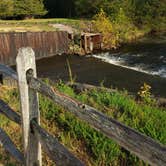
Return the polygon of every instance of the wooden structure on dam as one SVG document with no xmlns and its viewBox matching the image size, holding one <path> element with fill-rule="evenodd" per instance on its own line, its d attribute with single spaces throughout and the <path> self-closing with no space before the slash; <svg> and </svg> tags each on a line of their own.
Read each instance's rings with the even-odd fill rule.
<svg viewBox="0 0 166 166">
<path fill-rule="evenodd" d="M 12 32 L 0 33 L 0 63 L 7 65 L 15 65 L 16 63 L 15 61 L 17 53 L 18 53 L 18 49 L 22 47 L 31 47 L 35 51 L 36 59 L 40 59 L 40 58 L 52 56 L 61 54 L 65 54 L 69 53 L 69 48 L 70 42 L 74 42 L 76 44 L 73 36 L 72 38 L 68 31 L 52 31 L 48 32 Z M 102 50 L 102 35 L 100 34 L 86 33 L 82 33 L 80 37 L 80 40 L 79 47 L 83 49 L 85 54 L 93 53 L 93 52 L 98 50 Z"/>
<path fill-rule="evenodd" d="M 90 53 L 96 50 L 102 50 L 102 35 L 99 33 L 82 33 L 81 36 L 81 48 L 83 48 L 86 53 Z"/>
<path fill-rule="evenodd" d="M 68 33 L 64 31 L 56 31 L 52 32 L 14 32 L 0 33 L 0 63 L 8 65 L 15 65 L 15 61 L 17 53 L 18 53 L 18 49 L 22 47 L 32 47 L 36 54 L 35 54 L 37 59 L 44 57 L 51 56 L 59 54 L 67 53 L 68 51 L 69 44 Z"/>
</svg>

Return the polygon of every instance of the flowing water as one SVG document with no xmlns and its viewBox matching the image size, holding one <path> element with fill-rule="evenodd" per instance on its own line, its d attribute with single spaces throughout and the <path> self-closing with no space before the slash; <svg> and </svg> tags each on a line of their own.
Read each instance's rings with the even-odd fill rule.
<svg viewBox="0 0 166 166">
<path fill-rule="evenodd" d="M 92 55 L 92 57 L 94 57 L 106 62 L 112 64 L 126 68 L 130 69 L 149 74 L 161 76 L 161 77 L 166 78 L 166 42 L 160 43 L 155 43 L 157 42 L 152 43 L 148 43 L 144 42 L 145 43 L 137 43 L 129 45 L 128 47 L 126 46 L 119 51 L 120 52 L 112 53 L 104 53 L 96 55 Z"/>
<path fill-rule="evenodd" d="M 75 79 L 79 82 L 92 84 L 97 85 L 103 83 L 107 87 L 111 87 L 121 89 L 126 89 L 131 92 L 137 92 L 142 84 L 145 82 L 152 86 L 152 93 L 159 96 L 166 97 L 166 39 L 155 39 L 148 40 L 143 40 L 139 42 L 131 44 L 127 44 L 119 50 L 115 52 L 111 52 L 96 54 L 80 57 L 75 55 L 69 56 L 61 55 L 63 56 L 56 56 L 49 58 L 42 59 L 37 61 L 37 65 L 38 75 L 41 77 L 47 77 L 54 81 L 58 79 L 61 79 L 66 81 L 69 80 L 67 63 L 66 62 L 66 57 L 68 57 L 73 75 Z"/>
</svg>

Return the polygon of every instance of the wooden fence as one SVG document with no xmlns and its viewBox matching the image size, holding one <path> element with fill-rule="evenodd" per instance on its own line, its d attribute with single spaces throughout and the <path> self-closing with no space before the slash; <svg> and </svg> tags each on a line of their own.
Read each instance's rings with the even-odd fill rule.
<svg viewBox="0 0 166 166">
<path fill-rule="evenodd" d="M 53 89 L 37 78 L 36 77 L 36 73 L 35 58 L 33 50 L 30 48 L 20 48 L 19 51 L 16 61 L 17 61 L 17 73 L 8 67 L 4 65 L 0 65 L 0 72 L 5 74 L 9 76 L 18 81 L 18 87 L 20 92 L 21 110 L 21 116 L 12 110 L 4 101 L 0 100 L 0 113 L 4 114 L 11 120 L 21 125 L 23 131 L 24 151 L 23 155 L 16 147 L 12 141 L 2 128 L 0 131 L 0 142 L 7 151 L 17 160 L 24 165 L 29 166 L 42 166 L 41 153 L 41 146 L 50 158 L 55 162 L 57 166 L 81 166 L 86 165 L 78 159 L 71 153 L 52 136 L 44 129 L 40 125 L 40 114 L 38 106 L 38 97 L 37 92 L 41 93 L 49 98 L 54 102 L 62 106 L 67 110 L 82 120 L 86 121 L 89 125 L 107 136 L 112 139 L 120 145 L 146 162 L 152 165 L 159 166 L 166 166 L 166 147 L 156 142 L 152 139 L 117 121 L 109 117 L 98 111 L 94 108 L 80 102 Z"/>
</svg>

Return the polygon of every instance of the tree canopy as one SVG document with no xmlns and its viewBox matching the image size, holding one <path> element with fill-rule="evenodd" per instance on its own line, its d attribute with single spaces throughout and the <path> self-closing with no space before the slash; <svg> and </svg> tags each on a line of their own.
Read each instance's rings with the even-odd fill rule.
<svg viewBox="0 0 166 166">
<path fill-rule="evenodd" d="M 147 24 L 151 26 L 156 26 L 158 23 L 163 24 L 161 23 L 166 23 L 166 0 L 124 0 L 73 0 L 44 0 L 45 6 L 48 11 L 47 17 L 66 17 L 71 18 L 69 17 L 84 18 L 91 18 L 100 11 L 101 7 L 103 9 L 110 18 L 110 19 L 115 20 L 119 13 L 119 12 L 123 11 L 125 16 L 133 22 L 136 26 L 140 26 L 143 24 Z"/>
<path fill-rule="evenodd" d="M 44 6 L 43 1 L 44 0 L 1 0 L 0 3 L 0 18 L 17 17 L 15 18 L 19 17 L 24 18 L 24 17 L 41 16 L 45 15 L 47 13 Z"/>
<path fill-rule="evenodd" d="M 123 12 L 124 18 L 128 18 L 133 24 L 137 26 L 146 25 L 153 27 L 160 24 L 166 25 L 166 0 L 109 0 L 0 0 L 0 18 L 14 17 L 41 16 L 52 18 L 60 17 L 63 18 L 91 18 L 95 15 L 102 9 L 110 17 L 111 21 L 115 21 L 118 19 L 120 12 Z"/>
<path fill-rule="evenodd" d="M 13 4 L 13 0 L 1 0 L 0 3 L 0 17 L 8 17 L 13 15 L 13 8 L 14 8 Z"/>
</svg>

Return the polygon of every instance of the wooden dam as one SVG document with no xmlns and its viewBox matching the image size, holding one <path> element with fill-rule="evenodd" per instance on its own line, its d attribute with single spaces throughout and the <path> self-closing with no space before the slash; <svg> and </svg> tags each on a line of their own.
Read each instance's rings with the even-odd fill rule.
<svg viewBox="0 0 166 166">
<path fill-rule="evenodd" d="M 36 54 L 36 59 L 66 53 L 68 52 L 69 44 L 69 42 L 68 33 L 64 31 L 55 31 L 53 32 L 14 32 L 0 33 L 0 63 L 8 65 L 15 65 L 15 61 L 17 53 L 18 53 L 18 49 L 22 47 L 29 47 L 33 48 Z"/>
<path fill-rule="evenodd" d="M 1 64 L 10 65 L 16 65 L 15 61 L 17 53 L 18 53 L 18 49 L 24 47 L 30 47 L 35 51 L 36 59 L 39 59 L 44 57 L 48 57 L 61 54 L 68 54 L 70 50 L 69 51 L 69 47 L 70 43 L 78 44 L 78 46 L 82 49 L 84 53 L 82 54 L 88 54 L 94 52 L 92 51 L 101 50 L 102 48 L 102 38 L 101 34 L 83 33 L 79 37 L 79 43 L 75 43 L 75 39 L 74 34 L 72 34 L 72 38 L 70 33 L 66 31 L 52 31 L 50 32 L 14 32 L 0 33 L 0 62 Z"/>
</svg>

